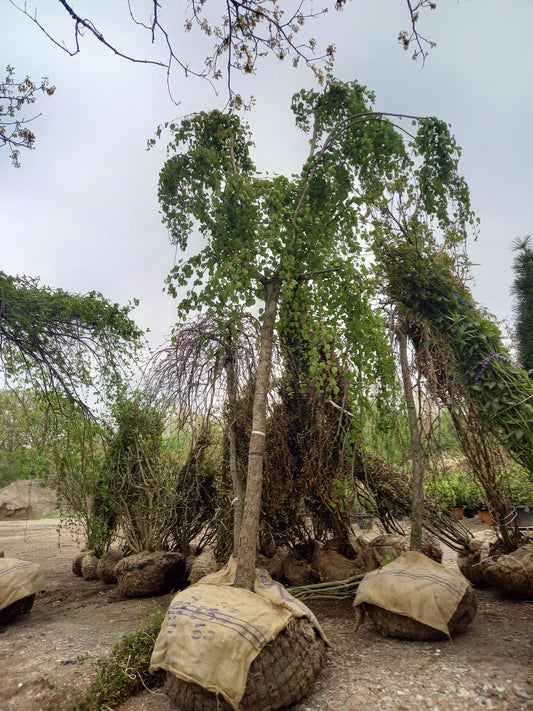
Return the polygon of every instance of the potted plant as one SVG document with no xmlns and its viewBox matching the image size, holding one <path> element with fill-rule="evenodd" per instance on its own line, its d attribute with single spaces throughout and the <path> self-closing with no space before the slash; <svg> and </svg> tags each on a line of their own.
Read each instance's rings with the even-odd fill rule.
<svg viewBox="0 0 533 711">
<path fill-rule="evenodd" d="M 512 463 L 508 470 L 506 480 L 507 480 L 509 500 L 516 510 L 519 526 L 525 527 L 529 527 L 533 526 L 533 482 L 530 475 L 525 469 L 514 463 Z"/>
<path fill-rule="evenodd" d="M 459 519 L 463 518 L 463 512 L 465 503 L 468 499 L 468 488 L 470 483 L 467 472 L 458 467 L 454 469 L 444 472 L 426 486 L 426 490 L 429 495 L 440 503 L 442 507 L 453 513 Z"/>
<path fill-rule="evenodd" d="M 488 525 L 493 525 L 492 516 L 487 503 L 485 501 L 481 501 L 476 505 L 478 518 Z"/>
</svg>

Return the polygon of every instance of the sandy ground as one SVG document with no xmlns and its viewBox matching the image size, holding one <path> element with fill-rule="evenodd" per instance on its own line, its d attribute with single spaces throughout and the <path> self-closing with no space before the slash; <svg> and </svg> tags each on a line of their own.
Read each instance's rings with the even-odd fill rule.
<svg viewBox="0 0 533 711">
<path fill-rule="evenodd" d="M 327 665 L 309 695 L 293 707 L 291 711 L 350 711 L 423 710 L 427 709 L 517 711 L 533 710 L 533 603 L 506 600 L 489 590 L 478 590 L 478 615 L 471 626 L 452 642 L 405 642 L 381 637 L 367 620 L 355 636 L 353 629 L 354 617 L 350 601 L 332 603 L 318 602 L 311 605 L 332 645 Z M 82 546 L 75 533 L 62 529 L 58 535 L 58 520 L 45 519 L 28 521 L 0 521 L 0 549 L 5 555 L 40 563 L 45 576 L 46 591 L 36 598 L 32 611 L 0 629 L 0 711 L 45 711 L 55 704 L 55 708 L 72 708 L 72 693 L 85 690 L 94 672 L 91 662 L 109 651 L 122 636 L 136 629 L 147 608 L 158 604 L 165 610 L 172 596 L 139 600 L 125 599 L 115 587 L 98 581 L 86 581 L 71 574 L 71 562 Z M 168 711 L 172 708 L 167 698 L 159 693 L 145 692 L 119 707 L 119 711 Z M 455 554 L 446 548 L 444 563 L 455 567 Z M 467 524 L 475 530 L 485 527 L 477 518 Z"/>
</svg>

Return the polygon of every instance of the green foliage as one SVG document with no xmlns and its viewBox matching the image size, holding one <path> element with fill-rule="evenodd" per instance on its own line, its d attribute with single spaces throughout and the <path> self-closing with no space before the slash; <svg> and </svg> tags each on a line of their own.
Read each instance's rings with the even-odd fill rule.
<svg viewBox="0 0 533 711">
<path fill-rule="evenodd" d="M 257 173 L 250 157 L 250 130 L 235 116 L 218 112 L 202 113 L 172 125 L 173 139 L 168 148 L 172 154 L 160 174 L 159 197 L 165 222 L 175 243 L 185 252 L 193 226 L 206 236 L 206 245 L 201 252 L 179 261 L 167 280 L 170 293 L 176 294 L 175 284 L 192 287 L 178 308 L 183 316 L 200 307 L 241 309 L 264 297 L 265 283 L 278 283 L 289 292 L 300 279 L 314 279 L 329 296 L 338 292 L 338 285 L 360 279 L 353 257 L 362 251 L 356 235 L 361 200 L 368 194 L 382 194 L 380 175 L 393 176 L 405 159 L 406 152 L 401 138 L 388 122 L 370 112 L 371 95 L 356 83 L 345 84 L 330 78 L 324 92 L 300 92 L 292 103 L 298 125 L 308 131 L 313 120 L 313 140 L 309 157 L 300 174 L 289 178 L 279 175 L 267 179 Z M 359 202 L 354 201 L 353 188 L 356 183 L 359 188 Z M 339 272 L 335 278 L 325 276 Z"/>
<path fill-rule="evenodd" d="M 49 464 L 46 439 L 46 414 L 38 397 L 32 391 L 16 390 L 0 390 L 0 487 L 5 486 L 15 480 L 39 477 Z"/>
<path fill-rule="evenodd" d="M 533 242 L 530 235 L 522 240 L 515 240 L 513 249 L 517 252 L 513 264 L 513 269 L 515 276 L 512 288 L 512 293 L 515 298 L 516 332 L 518 343 L 519 359 L 524 368 L 529 371 L 533 371 Z"/>
<path fill-rule="evenodd" d="M 97 660 L 94 665 L 98 672 L 85 695 L 76 701 L 75 708 L 79 711 L 99 711 L 104 708 L 115 708 L 130 697 L 146 689 L 161 686 L 163 679 L 161 675 L 149 675 L 150 658 L 164 618 L 164 612 L 158 607 L 154 607 L 145 618 L 138 630 L 125 636 L 113 648 L 109 656 Z"/>
<path fill-rule="evenodd" d="M 163 447 L 163 434 L 165 427 L 165 416 L 162 410 L 143 393 L 137 392 L 117 400 L 112 410 L 114 425 L 107 434 L 105 446 L 106 450 L 98 494 L 95 500 L 95 514 L 109 522 L 110 529 L 119 527 L 129 549 L 134 552 L 162 549 L 175 521 L 174 508 L 179 495 L 179 463 L 175 453 Z"/>
<path fill-rule="evenodd" d="M 509 501 L 515 506 L 533 507 L 533 482 L 525 469 L 514 462 L 509 462 L 509 465 L 504 476 L 504 481 L 507 488 Z"/>
<path fill-rule="evenodd" d="M 423 251 L 406 241 L 388 251 L 385 268 L 388 278 L 388 287 L 391 294 L 413 319 L 428 323 L 448 345 L 453 355 L 454 377 L 462 384 L 464 396 L 475 409 L 477 416 L 489 432 L 493 433 L 513 457 L 529 470 L 533 472 L 533 391 L 532 382 L 526 371 L 512 361 L 501 340 L 499 329 L 489 316 L 477 307 L 466 287 L 453 275 L 450 258 L 429 248 Z"/>
<path fill-rule="evenodd" d="M 443 472 L 438 472 L 431 479 L 427 476 L 424 488 L 428 496 L 439 503 L 445 508 L 449 510 L 453 508 L 460 508 L 464 506 L 477 506 L 478 503 L 484 500 L 484 494 L 482 489 L 476 482 L 471 474 L 459 466 L 456 466 Z"/>
<path fill-rule="evenodd" d="M 61 402 L 61 416 L 50 419 L 48 436 L 51 444 L 51 465 L 40 477 L 42 481 L 56 491 L 66 526 L 77 528 L 81 525 L 86 537 L 88 547 L 99 556 L 110 546 L 115 530 L 115 526 L 108 507 L 101 506 L 101 502 L 106 500 L 107 490 L 104 465 L 105 431 L 100 422 L 93 418 L 87 418 L 84 411 L 74 401 L 63 398 Z"/>
<path fill-rule="evenodd" d="M 41 388 L 52 400 L 57 395 L 57 405 L 63 393 L 80 402 L 82 388 L 93 388 L 98 381 L 113 389 L 119 389 L 121 368 L 134 353 L 142 334 L 129 317 L 131 307 L 122 307 L 111 303 L 95 291 L 83 296 L 39 286 L 38 280 L 26 277 L 12 277 L 0 272 L 0 365 L 6 378 L 17 382 L 25 378 Z"/>
</svg>

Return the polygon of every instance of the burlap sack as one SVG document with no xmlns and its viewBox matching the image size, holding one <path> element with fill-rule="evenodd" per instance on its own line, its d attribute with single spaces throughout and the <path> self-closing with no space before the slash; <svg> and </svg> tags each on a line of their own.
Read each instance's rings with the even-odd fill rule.
<svg viewBox="0 0 533 711">
<path fill-rule="evenodd" d="M 168 610 L 152 654 L 150 672 L 165 671 L 184 681 L 197 685 L 213 693 L 222 695 L 233 709 L 238 709 L 245 691 L 250 666 L 265 646 L 287 627 L 294 618 L 305 617 L 311 621 L 319 634 L 323 636 L 315 617 L 304 604 L 294 598 L 280 585 L 271 579 L 267 572 L 258 570 L 253 592 L 231 586 L 235 577 L 235 561 L 231 559 L 225 567 L 175 596 Z"/>
<path fill-rule="evenodd" d="M 487 583 L 510 597 L 525 599 L 533 598 L 533 544 L 529 544 L 519 548 L 512 553 L 495 558 L 489 557 L 485 558 L 482 564 L 483 572 Z"/>
<path fill-rule="evenodd" d="M 449 637 L 450 633 L 448 626 L 469 585 L 468 581 L 459 573 L 435 562 L 420 552 L 408 551 L 381 569 L 367 574 L 359 586 L 354 603 L 357 617 L 361 616 L 357 608 L 365 604 L 373 605 L 396 614 L 410 618 L 439 631 Z"/>
<path fill-rule="evenodd" d="M 18 600 L 34 595 L 44 589 L 44 581 L 41 566 L 37 564 L 12 558 L 0 558 L 0 610 L 2 610 Z"/>
</svg>

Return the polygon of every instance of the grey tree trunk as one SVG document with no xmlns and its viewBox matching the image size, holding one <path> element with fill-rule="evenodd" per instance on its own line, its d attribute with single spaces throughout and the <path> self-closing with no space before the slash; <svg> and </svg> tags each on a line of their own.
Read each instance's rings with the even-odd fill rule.
<svg viewBox="0 0 533 711">
<path fill-rule="evenodd" d="M 227 383 L 227 388 L 230 413 L 230 419 L 228 435 L 229 443 L 229 467 L 232 480 L 234 497 L 233 554 L 237 557 L 244 505 L 244 479 L 238 465 L 236 438 L 235 426 L 236 420 L 237 396 L 237 389 L 235 371 L 235 350 L 230 348 L 225 361 L 225 367 Z"/>
<path fill-rule="evenodd" d="M 243 516 L 239 540 L 235 586 L 252 590 L 254 581 L 257 541 L 259 526 L 262 486 L 263 462 L 266 438 L 266 420 L 267 400 L 272 362 L 273 339 L 280 289 L 280 285 L 276 282 L 265 284 L 265 306 L 261 337 L 257 374 L 254 394 L 252 424 L 252 433 L 250 439 L 246 490 Z"/>
<path fill-rule="evenodd" d="M 401 323 L 397 331 L 399 340 L 400 354 L 400 361 L 403 385 L 409 420 L 410 436 L 410 445 L 412 461 L 412 473 L 411 532 L 410 549 L 416 551 L 422 551 L 422 528 L 424 505 L 424 497 L 423 478 L 424 472 L 420 428 L 415 403 L 409 369 L 407 346 L 407 338 Z"/>
</svg>

